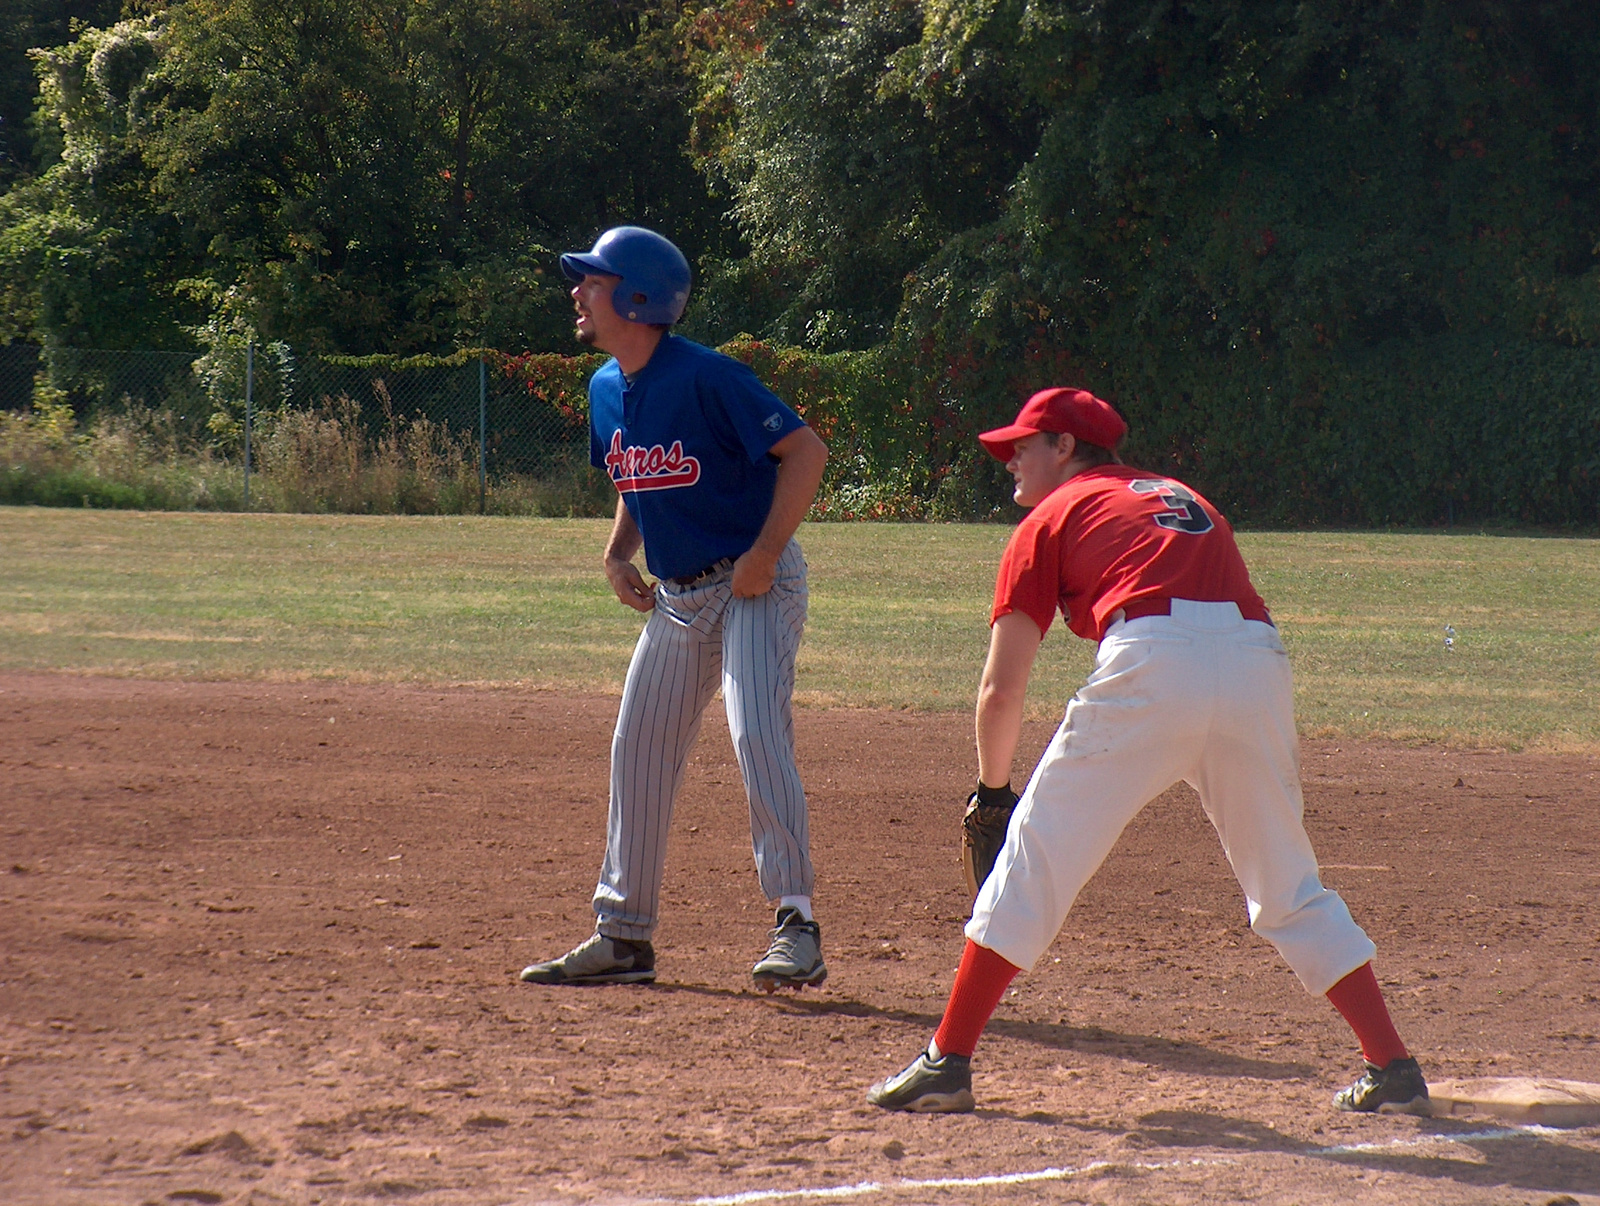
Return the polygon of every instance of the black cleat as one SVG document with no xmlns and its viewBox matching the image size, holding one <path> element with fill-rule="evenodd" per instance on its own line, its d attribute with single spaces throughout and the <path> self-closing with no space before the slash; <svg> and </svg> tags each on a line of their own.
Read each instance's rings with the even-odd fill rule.
<svg viewBox="0 0 1600 1206">
<path fill-rule="evenodd" d="M 884 1109 L 922 1113 L 971 1112 L 976 1107 L 971 1088 L 970 1058 L 947 1053 L 935 1061 L 924 1050 L 916 1059 L 898 1074 L 873 1085 L 867 1095 L 868 1102 Z"/>
<path fill-rule="evenodd" d="M 545 984 L 574 984 L 581 985 L 648 982 L 655 980 L 653 947 L 649 941 L 634 941 L 612 938 L 597 932 L 581 945 L 559 958 L 531 965 L 521 972 L 520 979 L 525 982 Z"/>
<path fill-rule="evenodd" d="M 1365 1073 L 1355 1082 L 1334 1096 L 1334 1104 L 1338 1110 L 1350 1112 L 1427 1114 L 1429 1093 L 1417 1061 L 1410 1057 L 1394 1059 L 1382 1069 L 1367 1061 Z"/>
</svg>

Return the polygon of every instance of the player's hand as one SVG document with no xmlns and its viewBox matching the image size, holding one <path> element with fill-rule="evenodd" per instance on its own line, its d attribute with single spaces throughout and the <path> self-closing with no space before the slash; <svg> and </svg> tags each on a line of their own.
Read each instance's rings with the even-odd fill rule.
<svg viewBox="0 0 1600 1206">
<path fill-rule="evenodd" d="M 620 602 L 640 612 L 648 612 L 655 607 L 654 587 L 647 583 L 634 563 L 614 558 L 608 558 L 605 563 L 605 572 Z"/>
<path fill-rule="evenodd" d="M 731 582 L 732 594 L 736 597 L 746 598 L 757 597 L 768 592 L 774 583 L 777 558 L 753 547 L 735 560 Z"/>
</svg>

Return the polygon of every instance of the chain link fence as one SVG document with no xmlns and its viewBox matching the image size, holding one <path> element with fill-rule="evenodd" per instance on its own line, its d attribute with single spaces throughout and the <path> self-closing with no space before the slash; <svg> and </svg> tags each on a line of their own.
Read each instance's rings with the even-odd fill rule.
<svg viewBox="0 0 1600 1206">
<path fill-rule="evenodd" d="M 204 354 L 35 347 L 24 343 L 0 347 L 0 411 L 53 416 L 57 429 L 68 418 L 81 448 L 104 433 L 161 432 L 165 456 L 199 458 L 238 477 L 237 506 L 251 509 L 330 510 L 485 510 L 518 513 L 606 514 L 614 503 L 588 462 L 587 409 L 580 385 L 553 390 L 519 371 L 520 360 L 497 353 L 414 360 L 299 357 L 284 345 L 250 346 L 243 343 Z M 365 475 L 371 488 L 331 483 L 341 472 L 347 480 Z M 372 494 L 387 481 L 393 506 Z M 214 484 L 204 505 L 223 505 Z"/>
</svg>

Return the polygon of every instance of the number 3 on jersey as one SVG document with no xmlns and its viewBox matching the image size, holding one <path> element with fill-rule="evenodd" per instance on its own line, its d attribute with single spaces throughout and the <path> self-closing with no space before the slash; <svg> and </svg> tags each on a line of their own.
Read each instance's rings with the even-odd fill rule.
<svg viewBox="0 0 1600 1206">
<path fill-rule="evenodd" d="M 1140 479 L 1129 483 L 1130 489 L 1139 494 L 1156 494 L 1168 509 L 1154 514 L 1154 521 L 1163 528 L 1192 534 L 1200 534 L 1208 531 L 1215 525 L 1194 494 L 1179 483 L 1164 479 Z"/>
</svg>

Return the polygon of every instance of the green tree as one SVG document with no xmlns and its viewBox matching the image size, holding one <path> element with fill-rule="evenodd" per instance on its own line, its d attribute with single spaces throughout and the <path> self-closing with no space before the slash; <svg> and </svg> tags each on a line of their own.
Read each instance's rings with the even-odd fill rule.
<svg viewBox="0 0 1600 1206">
<path fill-rule="evenodd" d="M 172 286 L 186 264 L 183 231 L 151 194 L 151 174 L 142 159 L 137 134 L 145 119 L 143 80 L 159 56 L 160 23 L 143 17 L 102 29 L 88 28 L 64 48 L 32 51 L 39 78 L 40 148 L 51 163 L 39 176 L 20 178 L 0 200 L 0 339 L 24 337 L 91 347 L 178 347 L 188 345 L 182 327 L 201 313 Z"/>
<path fill-rule="evenodd" d="M 1002 63 L 987 58 L 971 63 L 964 88 L 923 96 L 906 86 L 893 64 L 923 36 L 924 6 L 912 3 L 736 0 L 696 12 L 684 27 L 702 83 L 695 128 L 695 152 L 713 182 L 735 197 L 734 213 L 751 248 L 748 258 L 725 265 L 708 298 L 729 335 L 743 325 L 780 341 L 826 349 L 869 346 L 885 339 L 901 304 L 903 277 L 961 232 L 993 222 L 1004 210 L 1008 184 L 1037 145 L 1043 109 L 1012 84 Z"/>
<path fill-rule="evenodd" d="M 1326 348 L 1495 321 L 1540 337 L 1591 343 L 1597 334 L 1594 247 L 1600 230 L 1594 56 L 1600 49 L 1600 13 L 1587 3 L 1437 3 L 1156 0 L 1081 3 L 957 0 L 872 4 L 846 0 L 730 0 L 697 16 L 703 96 L 696 127 L 703 162 L 730 190 L 755 263 L 788 270 L 792 292 L 772 331 L 792 330 L 796 308 L 883 313 L 882 276 L 916 328 L 1014 337 L 1044 321 L 1051 339 L 1113 325 L 1186 356 L 1211 347 Z M 916 271 L 908 294 L 899 272 Z"/>
<path fill-rule="evenodd" d="M 95 26 L 110 25 L 119 17 L 122 6 L 119 0 L 0 0 L 0 190 L 37 169 L 39 164 L 29 126 L 38 93 L 38 81 L 28 50 L 62 45 L 69 40 L 74 22 Z"/>
<path fill-rule="evenodd" d="M 434 351 L 474 344 L 543 348 L 571 346 L 564 289 L 553 271 L 556 250 L 589 242 L 601 227 L 630 219 L 670 226 L 693 256 L 718 232 L 714 205 L 683 151 L 691 81 L 673 38 L 677 7 L 626 3 L 579 11 L 547 0 L 192 0 L 115 29 L 146 49 L 101 79 L 109 31 L 84 29 L 71 44 L 39 56 L 48 78 L 40 125 L 54 136 L 53 162 L 33 186 L 9 194 L 0 210 L 0 279 L 11 327 L 61 342 L 161 343 L 194 332 L 243 329 L 311 351 Z M 155 293 L 144 329 L 91 312 L 110 268 L 92 272 L 84 245 Z M 115 163 L 129 186 L 112 188 L 102 168 Z M 52 290 L 79 300 L 54 304 Z"/>
<path fill-rule="evenodd" d="M 1585 399 L 1540 395 L 1538 373 L 1589 380 L 1523 348 L 1593 348 L 1600 334 L 1600 87 L 1591 66 L 1600 54 L 1600 10 L 1579 0 L 1514 3 L 1491 0 L 910 0 L 888 5 L 845 0 L 725 0 L 697 14 L 699 155 L 730 191 L 752 254 L 740 271 L 771 283 L 753 333 L 791 340 L 809 333 L 806 316 L 843 315 L 846 345 L 870 344 L 892 309 L 891 340 L 931 426 L 966 432 L 1011 412 L 1023 391 L 1066 379 L 1111 395 L 1134 420 L 1135 457 L 1186 472 L 1241 515 L 1415 516 L 1422 496 L 1346 480 L 1363 457 L 1376 478 L 1427 480 L 1434 497 L 1499 508 L 1481 474 L 1469 488 L 1460 462 L 1497 455 L 1496 397 L 1576 405 Z M 1420 399 L 1438 357 L 1468 352 L 1481 385 L 1471 397 Z M 1472 431 L 1471 439 L 1439 435 L 1420 473 L 1401 456 L 1403 425 Z M 1592 467 L 1556 457 L 1577 495 L 1592 496 Z M 1505 375 L 1496 346 L 1513 350 L 1525 376 Z"/>
</svg>

